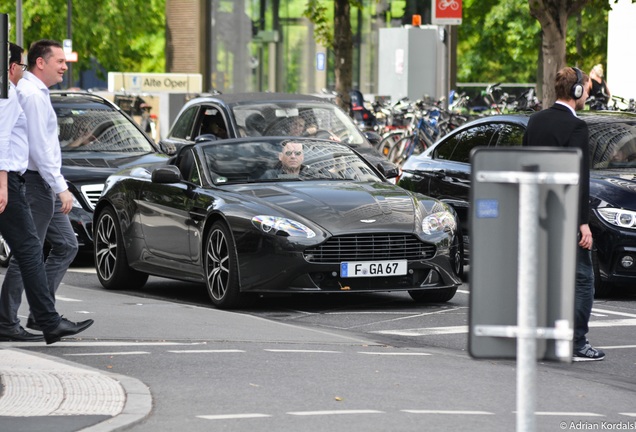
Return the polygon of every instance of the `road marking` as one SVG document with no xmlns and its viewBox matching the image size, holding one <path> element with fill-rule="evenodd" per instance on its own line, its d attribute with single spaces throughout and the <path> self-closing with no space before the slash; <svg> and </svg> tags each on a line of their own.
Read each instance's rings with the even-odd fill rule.
<svg viewBox="0 0 636 432">
<path fill-rule="evenodd" d="M 636 318 L 636 314 L 623 312 L 620 312 L 608 310 L 596 308 L 593 308 L 593 311 L 596 312 L 614 315 L 617 315 L 629 317 Z"/>
<path fill-rule="evenodd" d="M 636 326 L 636 319 L 617 319 L 619 320 L 614 320 L 592 321 L 589 323 L 589 327 L 611 327 L 632 326 Z"/>
<path fill-rule="evenodd" d="M 357 352 L 360 354 L 376 355 L 397 356 L 429 356 L 433 354 L 427 353 L 411 353 L 389 352 Z"/>
<path fill-rule="evenodd" d="M 230 349 L 222 350 L 224 349 L 221 349 L 217 350 L 169 350 L 166 352 L 175 353 L 228 353 L 243 353 L 246 351 L 242 350 L 234 349 Z"/>
<path fill-rule="evenodd" d="M 57 295 L 55 297 L 56 301 L 57 300 L 65 302 L 83 302 L 83 300 L 66 297 Z"/>
<path fill-rule="evenodd" d="M 283 349 L 264 349 L 264 351 L 272 352 L 293 353 L 336 353 L 340 354 L 343 353 L 339 351 L 319 350 L 303 350 Z"/>
<path fill-rule="evenodd" d="M 540 416 L 572 416 L 579 417 L 583 416 L 588 417 L 605 417 L 605 415 L 595 413 L 587 412 L 535 412 L 535 415 Z M 516 413 L 516 411 L 513 412 Z"/>
<path fill-rule="evenodd" d="M 436 327 L 426 328 L 412 329 L 390 330 L 374 331 L 370 333 L 384 334 L 387 335 L 410 336 L 425 336 L 434 335 L 457 334 L 468 333 L 469 326 L 449 326 L 445 327 Z"/>
<path fill-rule="evenodd" d="M 207 345 L 207 342 L 184 343 L 174 342 L 132 342 L 120 341 L 102 342 L 88 341 L 66 342 L 62 341 L 55 344 L 55 347 L 115 347 L 138 346 L 196 346 Z M 5 347 L 5 346 L 28 347 L 41 347 L 43 342 L 0 342 L 0 346 Z"/>
<path fill-rule="evenodd" d="M 494 413 L 485 411 L 472 411 L 450 410 L 400 410 L 403 412 L 415 414 L 435 414 L 466 415 L 494 415 Z"/>
<path fill-rule="evenodd" d="M 309 416 L 332 415 L 336 415 L 367 414 L 379 414 L 384 413 L 383 411 L 373 410 L 328 410 L 324 411 L 308 411 L 290 412 L 286 413 L 290 415 L 301 416 Z"/>
<path fill-rule="evenodd" d="M 631 349 L 636 348 L 636 345 L 622 345 L 618 346 L 604 346 L 598 348 L 607 349 Z"/>
<path fill-rule="evenodd" d="M 636 417 L 636 412 L 632 413 L 618 413 L 618 414 L 631 417 Z"/>
<path fill-rule="evenodd" d="M 64 356 L 108 356 L 129 355 L 133 355 L 150 354 L 150 352 L 138 351 L 131 351 L 129 352 L 115 352 L 93 353 L 80 353 L 68 354 L 64 354 Z"/>
<path fill-rule="evenodd" d="M 244 414 L 237 414 L 215 415 L 200 415 L 195 417 L 205 419 L 212 420 L 240 419 L 259 418 L 271 417 L 272 416 L 267 414 L 253 413 L 248 413 Z"/>
</svg>

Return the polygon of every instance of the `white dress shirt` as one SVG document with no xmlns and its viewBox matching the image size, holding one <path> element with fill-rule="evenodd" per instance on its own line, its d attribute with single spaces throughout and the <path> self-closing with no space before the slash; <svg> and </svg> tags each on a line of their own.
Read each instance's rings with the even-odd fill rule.
<svg viewBox="0 0 636 432">
<path fill-rule="evenodd" d="M 15 172 L 22 174 L 27 169 L 29 153 L 27 137 L 27 122 L 25 114 L 19 103 L 17 93 L 14 85 L 10 81 L 10 85 L 7 99 L 0 99 L 0 128 L 0 171 Z"/>
<path fill-rule="evenodd" d="M 17 88 L 19 101 L 25 113 L 28 123 L 29 162 L 28 169 L 39 172 L 40 176 L 49 184 L 54 192 L 58 194 L 68 189 L 67 184 L 61 172 L 62 159 L 58 135 L 57 117 L 50 100 L 49 90 L 43 82 L 30 72 L 24 72 L 23 78 L 18 83 Z"/>
</svg>

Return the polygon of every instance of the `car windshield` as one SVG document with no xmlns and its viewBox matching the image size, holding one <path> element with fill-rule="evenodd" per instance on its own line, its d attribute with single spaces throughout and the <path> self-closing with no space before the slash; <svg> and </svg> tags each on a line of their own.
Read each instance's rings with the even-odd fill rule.
<svg viewBox="0 0 636 432">
<path fill-rule="evenodd" d="M 243 104 L 232 107 L 237 124 L 244 136 L 308 136 L 344 142 L 348 144 L 363 144 L 365 140 L 351 119 L 341 110 L 330 102 L 310 101 L 295 101 L 286 103 L 277 103 Z"/>
<path fill-rule="evenodd" d="M 592 165 L 592 169 L 598 170 L 609 169 L 618 169 L 629 168 L 633 171 L 636 166 L 636 120 L 624 119 L 613 119 L 603 118 L 598 120 L 589 120 L 588 125 L 590 137 Z"/>
<path fill-rule="evenodd" d="M 145 136 L 123 115 L 116 110 L 96 109 L 76 109 L 64 107 L 65 108 L 55 108 L 58 120 L 58 135 L 62 152 L 103 152 L 146 153 L 155 151 Z"/>
<path fill-rule="evenodd" d="M 349 148 L 343 144 L 303 139 L 291 139 L 286 141 L 266 142 L 233 142 L 229 143 L 217 142 L 202 147 L 206 163 L 213 181 L 217 185 L 231 183 L 285 181 L 327 180 L 373 182 L 382 181 L 368 164 Z"/>
</svg>

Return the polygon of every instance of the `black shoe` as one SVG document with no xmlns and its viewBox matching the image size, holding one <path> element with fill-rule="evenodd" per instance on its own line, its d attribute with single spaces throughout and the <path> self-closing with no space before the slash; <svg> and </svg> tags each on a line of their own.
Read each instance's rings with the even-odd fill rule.
<svg viewBox="0 0 636 432">
<path fill-rule="evenodd" d="M 90 319 L 76 323 L 70 321 L 64 318 L 62 318 L 58 326 L 53 330 L 48 332 L 44 332 L 44 337 L 46 341 L 46 344 L 50 344 L 54 343 L 58 341 L 63 337 L 77 334 L 85 330 L 93 324 L 94 320 Z"/>
<path fill-rule="evenodd" d="M 45 338 L 41 335 L 38 335 L 27 332 L 24 328 L 20 326 L 18 330 L 12 330 L 0 329 L 0 341 L 25 342 L 34 342 L 41 341 Z"/>
<path fill-rule="evenodd" d="M 32 330 L 38 331 L 42 331 L 41 327 L 37 323 L 32 317 L 28 317 L 26 327 Z"/>
<path fill-rule="evenodd" d="M 574 351 L 573 356 L 573 361 L 577 362 L 584 361 L 601 361 L 605 359 L 605 354 L 602 350 L 594 348 L 587 342 L 581 349 Z"/>
</svg>

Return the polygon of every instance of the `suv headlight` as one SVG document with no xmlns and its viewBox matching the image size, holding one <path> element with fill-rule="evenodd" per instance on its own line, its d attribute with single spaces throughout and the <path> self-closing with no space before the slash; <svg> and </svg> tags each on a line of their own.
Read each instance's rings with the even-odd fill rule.
<svg viewBox="0 0 636 432">
<path fill-rule="evenodd" d="M 314 231 L 301 223 L 288 218 L 264 215 L 253 216 L 252 221 L 253 225 L 262 231 L 274 235 L 279 235 L 289 237 L 301 237 L 312 238 L 316 235 Z"/>
<path fill-rule="evenodd" d="M 456 230 L 457 226 L 455 218 L 451 212 L 445 211 L 430 214 L 423 219 L 421 227 L 423 232 L 427 234 L 430 234 L 434 232 L 448 231 L 453 232 Z"/>
<path fill-rule="evenodd" d="M 607 222 L 613 225 L 623 228 L 636 229 L 636 212 L 628 210 L 607 207 L 605 208 L 598 208 L 597 210 L 601 217 Z"/>
</svg>

